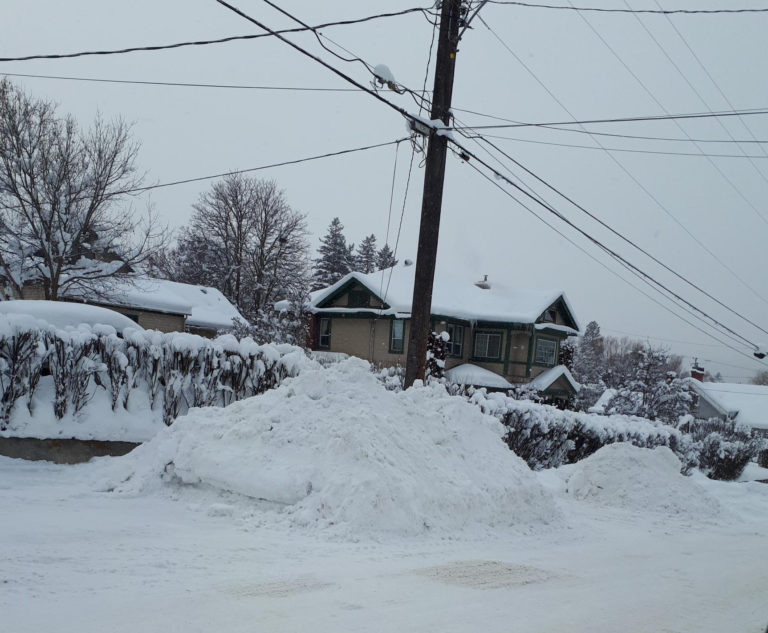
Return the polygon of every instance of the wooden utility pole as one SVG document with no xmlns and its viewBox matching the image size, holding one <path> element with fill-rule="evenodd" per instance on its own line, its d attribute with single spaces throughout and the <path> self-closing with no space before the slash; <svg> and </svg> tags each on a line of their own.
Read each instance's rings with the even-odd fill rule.
<svg viewBox="0 0 768 633">
<path fill-rule="evenodd" d="M 426 160 L 422 207 L 410 325 L 408 349 L 406 363 L 405 388 L 411 387 L 415 379 L 424 379 L 428 338 L 429 334 L 433 284 L 436 260 L 448 141 L 446 137 L 432 131 L 429 138 Z M 443 0 L 442 4 L 432 103 L 431 117 L 432 121 L 441 120 L 446 126 L 450 124 L 450 115 L 456 56 L 463 13 L 462 0 Z"/>
</svg>

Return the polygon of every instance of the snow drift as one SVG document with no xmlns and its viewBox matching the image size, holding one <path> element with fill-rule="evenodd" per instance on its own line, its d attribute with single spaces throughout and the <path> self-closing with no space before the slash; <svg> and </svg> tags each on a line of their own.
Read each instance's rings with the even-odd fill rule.
<svg viewBox="0 0 768 633">
<path fill-rule="evenodd" d="M 441 386 L 415 388 L 398 394 L 386 390 L 371 373 L 366 362 L 352 358 L 327 369 L 304 372 L 276 389 L 222 409 L 196 409 L 131 454 L 116 461 L 122 483 L 108 485 L 119 492 L 139 492 L 156 485 L 163 478 L 203 486 L 281 504 L 278 520 L 294 525 L 327 530 L 348 538 L 367 533 L 423 534 L 430 531 L 441 534 L 461 531 L 472 525 L 497 528 L 559 522 L 560 515 L 550 494 L 545 492 L 525 463 L 501 442 L 502 424 L 460 398 L 449 396 Z"/>
<path fill-rule="evenodd" d="M 671 516 L 696 518 L 716 516 L 721 510 L 719 503 L 697 484 L 693 477 L 686 477 L 680 473 L 680 461 L 669 448 L 661 446 L 654 449 L 641 448 L 625 443 L 604 446 L 592 455 L 572 466 L 567 484 L 567 492 L 577 499 L 591 502 L 604 506 L 616 507 L 639 512 L 656 512 Z"/>
</svg>

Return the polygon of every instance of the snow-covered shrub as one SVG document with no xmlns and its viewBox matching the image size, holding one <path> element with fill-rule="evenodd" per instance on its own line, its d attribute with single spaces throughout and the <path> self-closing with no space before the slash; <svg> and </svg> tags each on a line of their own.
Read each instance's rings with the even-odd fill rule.
<svg viewBox="0 0 768 633">
<path fill-rule="evenodd" d="M 757 456 L 762 443 L 759 439 L 753 436 L 750 428 L 732 421 L 713 418 L 706 420 L 696 420 L 688 417 L 678 427 L 689 435 L 698 453 L 699 467 L 709 478 L 720 480 L 733 480 L 738 478 L 748 463 Z"/>
<path fill-rule="evenodd" d="M 153 410 L 161 410 L 164 423 L 169 424 L 192 407 L 223 406 L 276 387 L 289 375 L 296 375 L 309 361 L 302 349 L 289 345 L 258 345 L 251 339 L 237 340 L 234 336 L 225 335 L 213 340 L 186 333 L 168 333 L 128 328 L 121 339 L 113 328 L 82 325 L 76 329 L 57 330 L 45 324 L 24 322 L 14 317 L 1 317 L 0 323 L 0 430 L 7 430 L 15 407 L 25 396 L 31 413 L 32 398 L 44 365 L 50 377 L 54 415 L 59 421 L 70 413 L 77 414 L 87 406 L 100 388 L 106 390 L 112 410 L 128 407 L 131 393 L 141 391 Z"/>
<path fill-rule="evenodd" d="M 470 401 L 480 406 L 483 411 L 498 418 L 508 429 L 505 440 L 508 446 L 534 469 L 552 468 L 579 461 L 595 452 L 603 446 L 618 442 L 628 442 L 638 447 L 651 448 L 658 446 L 667 446 L 677 454 L 683 465 L 683 471 L 687 472 L 698 463 L 690 442 L 678 429 L 640 418 L 620 415 L 604 416 L 561 410 L 552 406 L 539 404 L 496 393 L 489 394 L 483 389 L 478 389 L 470 397 Z"/>
<path fill-rule="evenodd" d="M 449 336 L 447 332 L 443 332 L 439 334 L 435 332 L 431 332 L 427 342 L 427 357 L 425 369 L 425 376 L 427 380 L 431 379 L 440 380 L 444 378 L 445 368 L 445 360 L 447 355 Z"/>
<path fill-rule="evenodd" d="M 29 404 L 40 376 L 42 364 L 45 355 L 41 351 L 41 337 L 39 332 L 35 330 L 24 329 L 18 319 L 6 320 L 6 326 L 0 330 L 0 386 L 2 393 L 0 400 L 0 430 L 5 430 L 9 424 L 11 411 L 18 400 L 26 396 Z"/>
</svg>

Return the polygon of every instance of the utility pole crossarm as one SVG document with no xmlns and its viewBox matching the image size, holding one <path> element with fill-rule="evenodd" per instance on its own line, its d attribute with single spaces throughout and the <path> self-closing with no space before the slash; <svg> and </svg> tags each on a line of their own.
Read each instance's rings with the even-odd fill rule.
<svg viewBox="0 0 768 633">
<path fill-rule="evenodd" d="M 416 379 L 424 379 L 434 277 L 448 143 L 448 139 L 432 130 L 428 143 L 420 227 L 411 314 L 408 349 L 406 363 L 405 388 L 411 387 Z M 431 116 L 432 121 L 441 120 L 447 127 L 450 123 L 450 115 L 456 56 L 464 12 L 463 0 L 442 0 L 441 16 L 435 72 Z"/>
</svg>

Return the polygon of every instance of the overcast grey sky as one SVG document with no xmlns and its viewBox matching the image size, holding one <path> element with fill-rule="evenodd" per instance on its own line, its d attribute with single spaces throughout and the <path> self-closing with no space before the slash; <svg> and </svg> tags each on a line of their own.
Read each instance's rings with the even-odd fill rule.
<svg viewBox="0 0 768 633">
<path fill-rule="evenodd" d="M 664 16 L 592 13 L 487 5 L 476 20 L 459 45 L 453 106 L 518 121 L 542 122 L 684 113 L 768 107 L 767 14 Z M 768 279 L 765 272 L 768 235 L 768 144 L 703 143 L 638 140 L 538 128 L 482 130 L 507 153 L 722 302 L 768 331 Z M 97 112 L 135 122 L 134 133 L 142 145 L 139 160 L 151 183 L 203 176 L 392 140 L 405 136 L 403 117 L 361 92 L 294 92 L 145 86 L 13 78 L 33 95 L 53 99 L 87 126 Z M 708 369 L 742 382 L 767 364 L 730 350 L 664 310 L 563 239 L 457 158 L 449 157 L 438 261 L 439 268 L 458 277 L 501 279 L 526 287 L 559 287 L 567 292 L 583 325 L 595 318 L 607 334 L 644 336 L 681 354 L 700 357 Z M 144 46 L 259 32 L 256 28 L 212 0 L 102 1 L 4 0 L 0 6 L 0 57 Z M 1 63 L 0 72 L 154 81 L 335 88 L 349 88 L 342 80 L 277 40 L 265 38 L 210 46 L 77 59 Z M 395 149 L 390 147 L 260 173 L 278 181 L 291 205 L 306 213 L 315 242 L 335 215 L 340 217 L 352 242 L 374 232 L 382 244 L 387 230 Z M 433 26 L 419 13 L 362 24 L 325 29 L 323 33 L 372 65 L 387 64 L 401 84 L 419 90 L 424 78 Z M 577 224 L 751 341 L 768 343 L 768 336 L 699 294 L 528 177 L 525 181 Z M 768 115 L 731 118 L 592 125 L 589 131 L 670 138 L 768 140 Z M 279 5 L 312 25 L 425 5 L 406 0 L 321 3 L 308 0 L 286 0 Z M 174 227 L 186 223 L 197 196 L 211 184 L 202 182 L 155 190 L 150 197 L 160 216 Z M 768 6 L 755 0 L 574 0 L 575 5 L 621 8 L 703 8 Z M 416 155 L 397 256 L 415 258 L 423 172 Z M 550 217 L 546 219 L 604 265 L 707 332 L 712 330 L 653 292 L 569 228 Z M 395 244 L 411 147 L 400 145 L 389 242 Z M 290 37 L 366 85 L 372 78 L 361 63 L 346 63 L 322 50 L 310 34 Z M 234 4 L 274 29 L 296 26 L 260 0 L 239 0 Z M 461 124 L 486 125 L 501 122 L 457 111 Z M 415 113 L 417 108 L 409 96 L 386 92 L 383 96 Z M 742 156 L 707 159 L 700 152 Z M 603 151 L 597 144 L 635 152 Z M 467 146 L 481 154 L 482 147 L 467 139 Z"/>
</svg>

